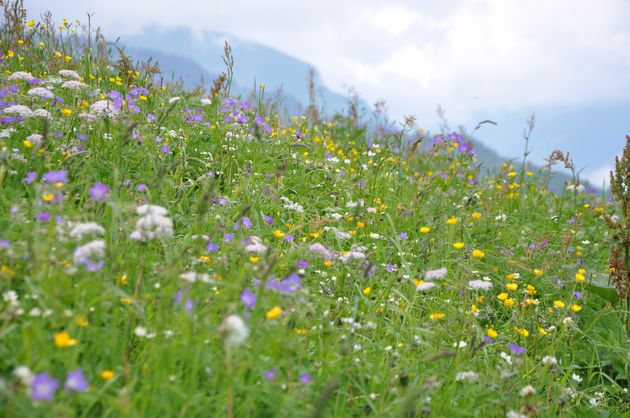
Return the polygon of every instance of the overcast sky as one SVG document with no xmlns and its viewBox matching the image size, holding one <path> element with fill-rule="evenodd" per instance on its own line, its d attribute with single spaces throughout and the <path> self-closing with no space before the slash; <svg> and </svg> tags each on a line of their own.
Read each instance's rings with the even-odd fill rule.
<svg viewBox="0 0 630 418">
<path fill-rule="evenodd" d="M 370 103 L 382 97 L 387 101 L 391 115 L 398 118 L 405 114 L 414 114 L 427 121 L 434 119 L 436 104 L 441 104 L 446 109 L 449 119 L 469 126 L 480 112 L 549 106 L 574 106 L 628 99 L 630 88 L 630 0 L 442 0 L 438 1 L 326 0 L 311 1 L 281 0 L 252 1 L 128 0 L 26 0 L 26 6 L 33 17 L 50 8 L 56 18 L 78 18 L 85 22 L 85 11 L 94 12 L 93 21 L 112 37 L 141 32 L 143 27 L 153 24 L 226 32 L 244 39 L 263 43 L 314 64 L 320 71 L 325 85 L 344 92 L 344 86 L 352 86 Z"/>
</svg>

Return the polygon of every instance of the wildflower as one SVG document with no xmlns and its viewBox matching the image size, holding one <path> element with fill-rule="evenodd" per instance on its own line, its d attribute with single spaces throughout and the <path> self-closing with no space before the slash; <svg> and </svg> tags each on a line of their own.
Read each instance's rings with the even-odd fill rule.
<svg viewBox="0 0 630 418">
<path fill-rule="evenodd" d="M 111 379 L 115 376 L 115 372 L 111 370 L 105 370 L 100 373 L 100 377 L 104 380 L 106 380 L 106 381 Z"/>
<path fill-rule="evenodd" d="M 312 244 L 309 248 L 309 251 L 316 253 L 320 255 L 326 260 L 331 260 L 333 257 L 333 253 L 332 253 L 328 250 L 321 244 L 318 243 L 314 243 L 316 244 Z"/>
<path fill-rule="evenodd" d="M 22 105 L 11 105 L 11 106 L 4 108 L 2 112 L 4 114 L 14 114 L 24 118 L 32 117 L 33 116 L 33 112 L 29 107 Z"/>
<path fill-rule="evenodd" d="M 482 216 L 482 214 L 478 212 L 474 212 L 476 213 L 472 213 L 471 216 L 474 220 L 477 220 L 481 218 Z"/>
<path fill-rule="evenodd" d="M 75 265 L 84 265 L 87 271 L 95 271 L 100 269 L 105 264 L 101 257 L 104 257 L 105 249 L 105 240 L 94 240 L 76 248 L 73 255 L 73 261 Z"/>
<path fill-rule="evenodd" d="M 458 381 L 474 381 L 478 379 L 479 375 L 476 373 L 472 371 L 466 371 L 462 372 L 458 372 L 456 375 L 455 380 Z"/>
<path fill-rule="evenodd" d="M 485 257 L 485 253 L 483 251 L 476 249 L 475 248 L 472 252 L 472 256 L 475 258 L 479 259 L 483 259 Z"/>
<path fill-rule="evenodd" d="M 295 273 L 291 273 L 284 279 L 280 281 L 271 281 L 266 285 L 266 289 L 277 291 L 281 293 L 288 294 L 293 293 L 301 288 L 301 279 L 299 275 Z"/>
<path fill-rule="evenodd" d="M 535 388 L 531 385 L 526 385 L 528 386 L 523 387 L 520 392 L 521 397 L 528 397 L 533 396 L 536 392 Z"/>
<path fill-rule="evenodd" d="M 171 97 L 168 101 L 168 103 L 172 105 L 175 104 L 179 103 L 181 99 L 179 96 L 174 96 L 176 97 Z"/>
<path fill-rule="evenodd" d="M 73 238 L 79 240 L 83 238 L 84 236 L 93 234 L 98 235 L 102 235 L 105 233 L 105 229 L 101 226 L 94 222 L 90 222 L 88 223 L 80 223 L 72 227 L 68 235 Z"/>
<path fill-rule="evenodd" d="M 503 302 L 504 301 L 507 299 L 508 299 L 508 294 L 503 292 L 504 293 L 500 293 L 497 297 L 497 299 Z"/>
<path fill-rule="evenodd" d="M 542 358 L 541 362 L 546 366 L 551 367 L 549 368 L 556 366 L 558 362 L 556 358 L 552 356 L 546 356 Z"/>
<path fill-rule="evenodd" d="M 492 328 L 489 328 L 486 333 L 486 334 L 489 338 L 493 339 L 497 338 L 498 334 L 497 331 Z"/>
<path fill-rule="evenodd" d="M 242 240 L 241 243 L 244 247 L 245 251 L 258 254 L 262 254 L 266 253 L 268 248 L 262 243 L 262 239 L 256 236 L 251 236 Z"/>
<path fill-rule="evenodd" d="M 530 335 L 528 330 L 524 328 L 522 328 L 516 327 L 515 330 L 518 334 L 524 337 L 528 337 Z"/>
<path fill-rule="evenodd" d="M 580 376 L 574 373 L 572 374 L 572 378 L 575 382 L 579 383 L 583 381 L 583 378 Z"/>
<path fill-rule="evenodd" d="M 46 373 L 41 373 L 36 375 L 33 379 L 31 383 L 31 388 L 32 398 L 35 400 L 52 400 L 59 386 L 59 381 L 51 377 Z"/>
<path fill-rule="evenodd" d="M 57 183 L 66 184 L 68 181 L 67 171 L 63 170 L 58 170 L 60 171 L 50 171 L 46 173 L 42 176 L 42 178 L 45 182 L 49 184 L 53 184 Z"/>
<path fill-rule="evenodd" d="M 312 377 L 307 373 L 301 373 L 298 380 L 302 383 L 307 384 L 311 384 L 313 381 Z"/>
<path fill-rule="evenodd" d="M 225 344 L 229 347 L 236 347 L 242 344 L 249 337 L 249 330 L 243 320 L 238 315 L 230 315 L 224 319 L 218 331 L 222 334 Z"/>
<path fill-rule="evenodd" d="M 480 280 L 476 279 L 478 280 L 473 280 L 469 281 L 468 286 L 470 289 L 479 290 L 489 290 L 493 286 L 491 282 L 489 281 L 484 280 Z"/>
<path fill-rule="evenodd" d="M 63 77 L 72 78 L 78 80 L 80 80 L 81 77 L 79 75 L 76 71 L 65 69 L 63 69 L 59 71 L 58 74 Z"/>
<path fill-rule="evenodd" d="M 424 277 L 426 279 L 424 280 L 442 279 L 446 276 L 447 272 L 447 271 L 446 267 L 442 267 L 442 268 L 434 270 L 430 270 L 426 272 Z"/>
<path fill-rule="evenodd" d="M 55 95 L 49 90 L 45 88 L 41 87 L 37 87 L 30 89 L 27 93 L 27 95 L 31 96 L 35 96 L 44 99 L 54 99 Z"/>
<path fill-rule="evenodd" d="M 371 287 L 367 287 L 362 290 L 362 294 L 365 296 L 369 296 L 371 293 L 371 289 L 372 291 Z"/>
<path fill-rule="evenodd" d="M 430 232 L 431 228 L 426 226 L 424 226 L 420 228 L 420 232 L 424 234 L 426 234 Z"/>
<path fill-rule="evenodd" d="M 248 288 L 245 288 L 241 294 L 240 299 L 241 297 L 241 301 L 247 308 L 252 309 L 255 305 L 257 300 L 257 296 Z"/>
<path fill-rule="evenodd" d="M 278 306 L 273 307 L 273 308 L 266 312 L 265 316 L 267 320 L 273 320 L 278 318 L 283 312 L 283 310 Z"/>
<path fill-rule="evenodd" d="M 72 110 L 68 108 L 64 108 L 61 110 L 61 114 L 66 117 L 70 116 L 72 114 Z"/>
<path fill-rule="evenodd" d="M 66 381 L 64 387 L 66 390 L 70 390 L 80 392 L 84 392 L 88 390 L 88 383 L 85 378 L 81 369 L 77 367 L 77 369 L 67 373 Z"/>
<path fill-rule="evenodd" d="M 90 106 L 90 114 L 96 116 L 105 116 L 113 119 L 119 114 L 119 110 L 115 107 L 113 102 L 109 100 L 101 100 L 94 103 Z"/>
<path fill-rule="evenodd" d="M 103 201 L 107 199 L 107 195 L 109 191 L 109 187 L 103 183 L 99 182 L 97 182 L 89 189 L 89 193 L 92 199 L 96 201 Z"/>
<path fill-rule="evenodd" d="M 79 90 L 79 89 L 87 87 L 85 84 L 79 81 L 75 80 L 65 81 L 61 86 L 62 88 L 72 90 Z"/>
<path fill-rule="evenodd" d="M 579 272 L 575 274 L 575 278 L 577 282 L 581 282 L 585 280 L 585 275 Z"/>
<path fill-rule="evenodd" d="M 20 383 L 27 386 L 31 384 L 34 378 L 35 377 L 30 369 L 26 366 L 19 366 L 14 369 L 13 374 L 15 376 L 19 379 Z"/>
<path fill-rule="evenodd" d="M 165 216 L 167 214 L 167 210 L 161 206 L 144 204 L 136 208 L 136 212 L 141 215 L 143 215 L 136 223 L 135 230 L 131 233 L 130 238 L 133 240 L 145 241 L 162 238 L 170 238 L 173 234 L 173 224 L 171 219 Z"/>
<path fill-rule="evenodd" d="M 77 342 L 76 339 L 71 338 L 69 333 L 65 332 L 56 333 L 54 337 L 54 342 L 57 347 L 62 348 L 67 348 L 76 345 Z"/>
<path fill-rule="evenodd" d="M 526 348 L 517 344 L 511 343 L 509 343 L 508 346 L 509 349 L 512 354 L 517 355 L 521 355 L 525 353 L 526 352 Z"/>
<path fill-rule="evenodd" d="M 272 380 L 276 378 L 277 374 L 277 370 L 273 368 L 267 370 L 263 373 L 263 377 L 267 380 Z"/>
<path fill-rule="evenodd" d="M 508 307 L 509 308 L 514 306 L 516 302 L 511 298 L 507 298 L 507 299 L 503 301 L 504 306 Z"/>
<path fill-rule="evenodd" d="M 582 310 L 582 308 L 581 306 L 576 304 L 572 304 L 571 309 L 572 311 L 576 313 Z"/>
<path fill-rule="evenodd" d="M 423 280 L 419 280 L 415 282 L 416 287 L 416 291 L 425 291 L 430 289 L 436 286 L 435 283 L 431 282 L 424 282 Z"/>
<path fill-rule="evenodd" d="M 284 237 L 284 233 L 281 230 L 277 229 L 273 231 L 273 233 L 274 237 L 278 238 L 282 238 Z"/>
<path fill-rule="evenodd" d="M 20 71 L 16 71 L 7 78 L 11 81 L 15 80 L 32 81 L 35 79 L 31 73 Z"/>
<path fill-rule="evenodd" d="M 565 307 L 565 303 L 559 300 L 555 300 L 553 303 L 555 308 L 556 308 L 560 309 Z"/>
<path fill-rule="evenodd" d="M 453 244 L 453 248 L 457 250 L 459 250 L 463 249 L 465 244 L 462 242 L 457 242 Z"/>
<path fill-rule="evenodd" d="M 444 318 L 445 316 L 445 314 L 439 313 L 433 313 L 430 315 L 430 319 L 435 320 L 439 320 Z"/>
<path fill-rule="evenodd" d="M 458 219 L 454 217 L 449 218 L 446 222 L 449 225 L 454 225 L 458 223 Z"/>
</svg>

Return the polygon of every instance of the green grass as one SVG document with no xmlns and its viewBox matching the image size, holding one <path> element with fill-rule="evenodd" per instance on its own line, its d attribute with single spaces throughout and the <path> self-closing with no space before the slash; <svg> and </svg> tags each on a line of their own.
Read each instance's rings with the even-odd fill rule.
<svg viewBox="0 0 630 418">
<path fill-rule="evenodd" d="M 510 410 L 530 416 L 621 416 L 628 414 L 629 344 L 620 315 L 622 309 L 607 284 L 608 232 L 600 214 L 616 209 L 599 195 L 566 189 L 554 195 L 546 190 L 547 172 L 527 174 L 507 164 L 492 176 L 478 178 L 475 156 L 458 150 L 458 135 L 423 139 L 436 144 L 430 152 L 419 149 L 394 153 L 395 137 L 363 129 L 361 122 L 339 114 L 325 121 L 298 117 L 284 122 L 256 100 L 244 111 L 238 99 L 232 107 L 219 95 L 203 106 L 200 94 L 158 87 L 144 72 L 135 77 L 94 58 L 87 62 L 53 54 L 66 44 L 38 46 L 36 40 L 47 30 L 37 27 L 3 36 L 2 88 L 4 101 L 49 110 L 52 119 L 31 118 L 2 125 L 0 173 L 0 238 L 8 241 L 0 251 L 0 416 L 68 416 L 87 417 L 226 416 L 231 402 L 235 416 L 506 416 Z M 70 238 L 70 223 L 95 222 L 105 228 L 103 267 L 91 272 L 73 255 L 78 246 L 98 237 Z M 134 209 L 145 203 L 164 207 L 173 223 L 173 236 L 139 242 L 130 238 L 140 216 Z M 139 110 L 135 113 L 126 99 L 117 118 L 87 122 L 78 115 L 113 91 L 131 95 L 134 87 L 145 87 L 149 93 L 131 96 Z M 36 375 L 44 372 L 61 383 L 52 400 L 33 400 L 32 387 L 13 373 L 21 365 Z M 228 348 L 218 327 L 229 314 L 242 317 L 250 332 L 243 344 Z M 32 84 L 7 78 L 18 70 L 37 76 L 63 103 L 26 95 Z M 48 82 L 63 67 L 82 73 L 86 87 L 76 92 Z M 85 392 L 63 390 L 67 372 L 80 368 L 90 386 Z M 415 289 L 426 272 L 444 267 L 449 272 L 425 293 Z M 300 276 L 300 287 L 283 293 L 267 286 L 295 273 Z M 256 235 L 269 250 L 259 254 L 246 253 L 242 239 Z M 53 170 L 66 170 L 68 184 L 45 183 L 41 176 Z M 88 191 L 98 181 L 110 187 L 105 200 L 95 200 Z M 247 123 L 224 122 L 226 106 L 248 116 Z M 310 249 L 316 242 L 339 256 L 328 261 Z M 186 272 L 207 273 L 209 280 L 190 283 L 179 277 Z M 487 278 L 493 287 L 487 291 L 469 289 L 470 280 Z M 246 287 L 258 296 L 254 307 L 248 309 L 240 299 Z M 35 132 L 46 136 L 41 146 L 28 147 L 24 139 Z M 65 331 L 76 344 L 65 347 L 54 338 Z M 365 260 L 344 260 L 344 253 L 353 250 L 363 252 Z M 476 380 L 457 380 L 459 372 L 476 372 Z M 289 208 L 282 196 L 302 206 L 303 213 Z M 27 185 L 23 180 L 29 172 L 37 172 L 37 180 Z M 558 359 L 553 368 L 542 364 L 546 355 Z M 525 348 L 523 355 L 510 352 L 509 343 Z M 269 320 L 267 313 L 277 306 L 283 313 Z M 137 326 L 145 329 L 153 338 L 137 336 Z M 520 393 L 528 384 L 536 393 L 522 397 Z M 198 113 L 203 121 L 187 123 L 187 117 Z M 183 306 L 188 298 L 194 304 L 190 313 Z M 490 328 L 499 335 L 484 342 Z M 208 241 L 219 246 L 216 252 L 208 251 Z M 113 378 L 103 379 L 103 371 L 113 371 Z M 497 297 L 507 292 L 507 304 Z M 274 379 L 263 377 L 273 368 Z M 181 290 L 181 303 L 172 299 Z"/>
</svg>

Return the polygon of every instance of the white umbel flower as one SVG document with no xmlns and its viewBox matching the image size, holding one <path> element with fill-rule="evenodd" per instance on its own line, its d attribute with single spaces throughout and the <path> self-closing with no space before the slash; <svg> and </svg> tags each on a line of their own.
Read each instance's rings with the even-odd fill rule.
<svg viewBox="0 0 630 418">
<path fill-rule="evenodd" d="M 130 238 L 133 240 L 146 241 L 158 238 L 169 238 L 174 234 L 172 220 L 166 216 L 167 210 L 161 206 L 153 205 L 142 205 L 135 209 L 137 213 L 143 215 L 136 223 L 135 230 L 131 233 Z"/>
<path fill-rule="evenodd" d="M 32 74 L 27 72 L 19 71 L 12 73 L 8 78 L 10 81 L 17 80 L 30 81 L 34 80 L 34 78 Z"/>
<path fill-rule="evenodd" d="M 249 335 L 249 329 L 242 319 L 236 315 L 230 315 L 224 319 L 219 329 L 219 330 L 223 337 L 225 344 L 229 347 L 236 347 L 245 342 Z"/>
<path fill-rule="evenodd" d="M 105 229 L 101 226 L 94 222 L 89 222 L 87 223 L 81 223 L 74 226 L 69 233 L 69 236 L 79 240 L 83 238 L 84 236 L 92 234 L 98 235 L 102 235 L 105 233 Z"/>
<path fill-rule="evenodd" d="M 33 117 L 40 117 L 46 119 L 51 119 L 51 115 L 50 112 L 44 109 L 36 109 L 32 114 Z"/>
<path fill-rule="evenodd" d="M 479 376 L 476 372 L 472 371 L 463 371 L 465 372 L 460 372 L 456 374 L 455 380 L 458 381 L 473 381 L 477 380 Z"/>
<path fill-rule="evenodd" d="M 4 114 L 14 114 L 25 118 L 33 116 L 33 112 L 29 107 L 22 105 L 17 104 L 5 108 L 3 111 Z"/>
<path fill-rule="evenodd" d="M 44 99 L 51 99 L 55 98 L 55 95 L 49 90 L 43 87 L 34 87 L 27 92 L 27 95 L 32 96 L 38 97 Z"/>
<path fill-rule="evenodd" d="M 79 81 L 75 80 L 71 80 L 64 82 L 61 87 L 65 89 L 74 90 L 78 90 L 87 87 L 87 85 Z"/>
<path fill-rule="evenodd" d="M 95 240 L 87 243 L 76 248 L 73 255 L 73 260 L 75 265 L 84 264 L 88 261 L 99 259 L 103 257 L 105 253 L 105 240 Z"/>
<path fill-rule="evenodd" d="M 119 112 L 115 108 L 113 103 L 109 100 L 101 100 L 94 103 L 90 106 L 90 111 L 93 115 L 100 116 L 107 116 L 113 118 L 117 116 Z"/>
<path fill-rule="evenodd" d="M 72 78 L 76 80 L 80 80 L 81 77 L 80 77 L 78 73 L 72 70 L 63 69 L 59 71 L 58 74 L 63 77 Z"/>
<path fill-rule="evenodd" d="M 469 281 L 468 286 L 470 289 L 479 290 L 488 290 L 492 288 L 492 284 L 490 281 L 478 280 L 473 280 Z"/>
<path fill-rule="evenodd" d="M 549 367 L 553 367 L 557 365 L 558 363 L 557 359 L 555 357 L 551 356 L 546 356 L 542 358 L 541 362 L 545 365 Z"/>
</svg>

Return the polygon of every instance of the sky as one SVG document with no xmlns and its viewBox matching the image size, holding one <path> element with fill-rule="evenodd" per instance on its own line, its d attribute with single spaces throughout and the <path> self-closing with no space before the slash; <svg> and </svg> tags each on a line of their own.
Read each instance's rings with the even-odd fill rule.
<svg viewBox="0 0 630 418">
<path fill-rule="evenodd" d="M 128 0 L 25 0 L 30 16 L 36 17 L 45 10 L 51 10 L 56 20 L 64 17 L 86 21 L 86 12 L 93 12 L 93 23 L 113 37 L 137 34 L 150 25 L 183 26 L 199 31 L 213 30 L 268 45 L 313 64 L 328 87 L 342 92 L 351 85 L 369 103 L 385 98 L 391 116 L 397 120 L 408 114 L 416 115 L 420 124 L 435 125 L 437 104 L 446 110 L 446 115 L 453 124 L 473 127 L 482 118 L 498 118 L 521 113 L 524 127 L 526 114 L 547 109 L 590 107 L 615 103 L 630 103 L 630 0 L 443 0 L 437 1 L 325 0 L 311 1 L 277 0 L 256 1 L 236 0 L 225 1 L 157 0 L 148 1 Z M 488 144 L 511 156 L 522 148 L 521 128 L 506 140 L 507 133 L 489 135 Z M 588 167 L 588 175 L 609 170 L 609 164 Z M 610 159 L 623 148 L 623 135 L 617 149 L 610 149 Z M 571 143 L 577 156 L 586 143 Z M 540 143 L 538 148 L 546 151 L 555 144 Z"/>
</svg>

